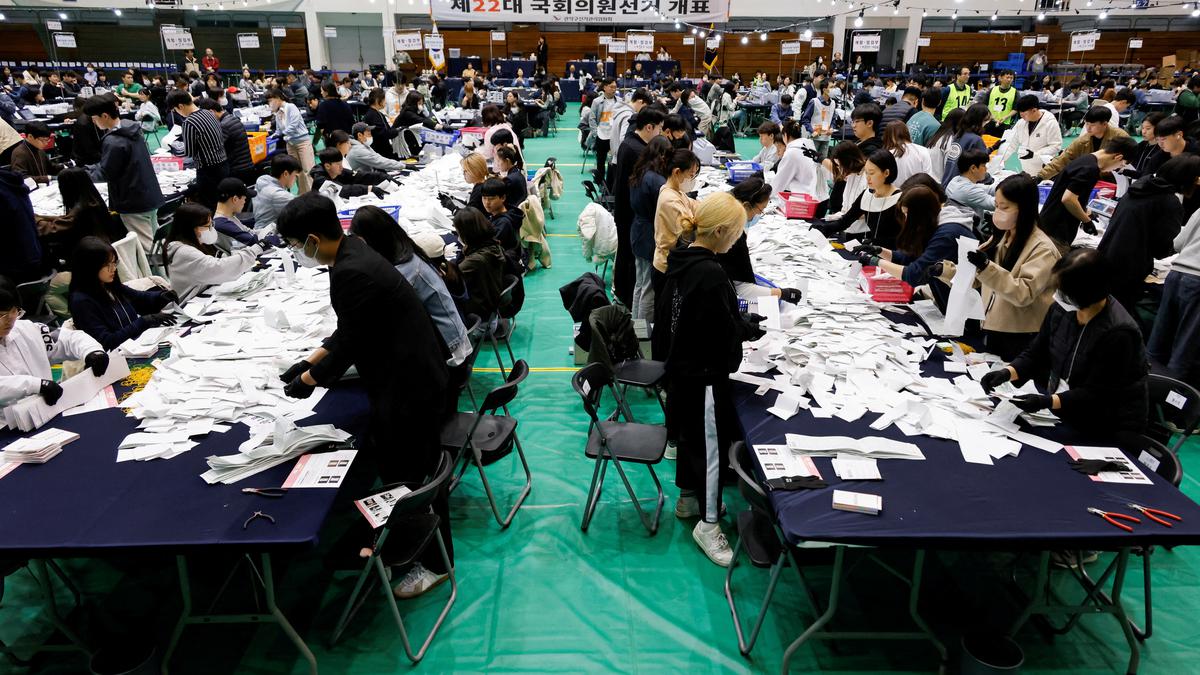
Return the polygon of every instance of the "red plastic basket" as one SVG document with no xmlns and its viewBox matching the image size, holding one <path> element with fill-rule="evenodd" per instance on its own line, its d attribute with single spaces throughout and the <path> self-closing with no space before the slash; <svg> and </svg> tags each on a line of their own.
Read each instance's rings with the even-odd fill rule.
<svg viewBox="0 0 1200 675">
<path fill-rule="evenodd" d="M 801 193 L 780 192 L 780 196 L 784 201 L 784 213 L 786 218 L 791 219 L 812 219 L 819 203 L 809 195 Z"/>
<path fill-rule="evenodd" d="M 860 287 L 872 297 L 876 302 L 903 303 L 911 302 L 914 289 L 911 285 L 904 281 L 890 276 L 877 279 L 872 278 L 879 272 L 879 268 L 872 266 L 863 266 L 860 281 Z"/>
</svg>

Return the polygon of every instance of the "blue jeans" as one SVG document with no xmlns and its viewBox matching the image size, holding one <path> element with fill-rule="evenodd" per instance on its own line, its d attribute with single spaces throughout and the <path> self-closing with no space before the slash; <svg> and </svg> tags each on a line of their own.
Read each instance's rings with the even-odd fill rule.
<svg viewBox="0 0 1200 675">
<path fill-rule="evenodd" d="M 1200 313 L 1200 276 L 1177 271 L 1168 273 L 1157 317 L 1148 344 L 1148 351 L 1151 357 L 1168 368 L 1177 377 L 1195 386 L 1200 383 Z"/>
</svg>

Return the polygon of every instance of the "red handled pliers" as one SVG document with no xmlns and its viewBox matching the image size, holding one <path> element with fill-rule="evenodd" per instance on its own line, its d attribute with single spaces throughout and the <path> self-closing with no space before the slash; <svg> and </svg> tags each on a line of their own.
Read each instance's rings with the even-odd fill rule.
<svg viewBox="0 0 1200 675">
<path fill-rule="evenodd" d="M 1117 519 L 1125 520 L 1135 523 L 1140 523 L 1139 519 L 1135 517 L 1123 514 L 1107 512 L 1093 507 L 1088 507 L 1087 511 L 1103 518 L 1108 522 L 1113 525 L 1128 532 L 1133 532 L 1133 528 L 1116 520 Z"/>
<path fill-rule="evenodd" d="M 1177 521 L 1182 521 L 1182 518 L 1174 514 L 1160 510 L 1130 503 L 1126 506 L 1140 512 L 1148 518 L 1166 527 L 1173 527 L 1172 523 L 1159 517 L 1160 516 Z"/>
</svg>

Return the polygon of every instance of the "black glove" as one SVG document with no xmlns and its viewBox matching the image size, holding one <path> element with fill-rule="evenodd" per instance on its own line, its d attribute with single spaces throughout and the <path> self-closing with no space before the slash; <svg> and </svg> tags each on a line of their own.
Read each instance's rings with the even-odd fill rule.
<svg viewBox="0 0 1200 675">
<path fill-rule="evenodd" d="M 764 321 L 766 317 L 759 315 L 755 313 L 743 313 L 743 319 L 749 323 L 757 325 Z"/>
<path fill-rule="evenodd" d="M 860 253 L 858 256 L 859 263 L 865 267 L 873 267 L 878 266 L 880 259 L 878 255 L 867 253 Z"/>
<path fill-rule="evenodd" d="M 766 486 L 771 490 L 781 490 L 790 491 L 806 489 L 819 489 L 827 487 L 828 484 L 822 479 L 816 476 L 784 476 L 782 477 L 773 479 L 766 481 Z"/>
<path fill-rule="evenodd" d="M 1093 221 L 1088 221 L 1084 222 L 1081 222 L 1080 227 L 1084 232 L 1090 235 L 1096 235 L 1098 231 Z"/>
<path fill-rule="evenodd" d="M 926 273 L 927 277 L 931 279 L 940 278 L 944 271 L 944 266 L 942 262 L 938 262 L 930 265 L 927 269 Z"/>
<path fill-rule="evenodd" d="M 280 375 L 281 381 L 287 383 L 297 378 L 303 373 L 309 370 L 312 364 L 306 360 L 301 360 L 291 366 Z"/>
<path fill-rule="evenodd" d="M 972 250 L 967 253 L 968 261 L 981 271 L 986 268 L 989 262 L 989 258 L 985 252 L 978 250 Z"/>
<path fill-rule="evenodd" d="M 983 389 L 986 393 L 990 393 L 998 386 L 1011 380 L 1011 372 L 1006 368 L 994 370 L 987 373 L 981 378 L 980 383 Z"/>
<path fill-rule="evenodd" d="M 53 405 L 57 403 L 63 393 L 62 387 L 52 380 L 42 380 L 39 390 L 41 396 L 48 405 Z"/>
<path fill-rule="evenodd" d="M 756 323 L 751 324 L 747 324 L 746 333 L 744 341 L 751 342 L 757 341 L 766 335 L 766 330 L 761 327 Z"/>
<path fill-rule="evenodd" d="M 264 246 L 268 245 L 271 247 L 279 247 L 283 246 L 283 240 L 278 234 L 272 234 L 260 239 L 260 243 L 264 243 Z"/>
<path fill-rule="evenodd" d="M 1118 471 L 1125 472 L 1130 470 L 1129 466 L 1123 462 L 1093 459 L 1080 459 L 1076 460 L 1069 460 L 1068 465 L 1075 471 L 1085 475 L 1094 476 L 1101 472 L 1114 471 Z"/>
<path fill-rule="evenodd" d="M 781 300 L 797 305 L 802 298 L 802 293 L 799 289 L 791 288 L 783 288 L 781 291 Z"/>
<path fill-rule="evenodd" d="M 180 304 L 180 299 L 177 293 L 172 290 L 163 290 L 161 293 L 161 297 L 168 301 L 170 303 Z"/>
<path fill-rule="evenodd" d="M 177 324 L 177 319 L 174 315 L 167 313 L 160 312 L 158 313 L 149 314 L 142 317 L 153 327 L 169 326 Z"/>
<path fill-rule="evenodd" d="M 1024 149 L 1018 159 L 1024 160 L 1028 160 L 1033 158 L 1032 150 L 1028 149 Z"/>
<path fill-rule="evenodd" d="M 1026 394 L 1011 399 L 1012 404 L 1027 413 L 1031 413 L 1050 408 L 1052 404 L 1052 398 L 1050 395 L 1038 394 Z"/>
<path fill-rule="evenodd" d="M 91 369 L 96 378 L 102 376 L 106 371 L 109 364 L 109 357 L 107 353 L 103 351 L 94 351 L 86 356 L 84 360 L 85 366 Z"/>
<path fill-rule="evenodd" d="M 877 256 L 881 254 L 883 250 L 883 248 L 879 246 L 868 244 L 860 244 L 852 249 L 851 253 L 856 255 L 863 254 L 868 254 Z"/>
<path fill-rule="evenodd" d="M 303 382 L 302 376 L 297 376 L 289 382 L 284 389 L 284 394 L 292 398 L 301 399 L 307 399 L 315 390 L 315 386 L 311 386 Z"/>
<path fill-rule="evenodd" d="M 372 187 L 371 192 L 378 198 L 383 199 L 386 193 L 382 189 L 378 187 Z"/>
</svg>

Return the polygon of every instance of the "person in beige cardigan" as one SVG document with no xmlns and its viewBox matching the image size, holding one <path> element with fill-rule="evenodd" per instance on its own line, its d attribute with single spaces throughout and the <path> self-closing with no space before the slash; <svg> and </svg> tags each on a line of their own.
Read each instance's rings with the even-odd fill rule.
<svg viewBox="0 0 1200 675">
<path fill-rule="evenodd" d="M 998 232 L 977 250 L 968 254 L 968 258 L 978 269 L 976 281 L 980 287 L 985 313 L 983 323 L 985 349 L 1008 361 L 1020 354 L 1037 333 L 1053 300 L 1054 289 L 1052 269 L 1060 257 L 1057 246 L 1038 226 L 1038 190 L 1036 181 L 1025 174 L 1016 174 L 1001 181 L 996 190 L 996 209 L 992 220 Z M 955 265 L 947 261 L 942 263 L 941 278 L 948 282 L 954 275 Z"/>
<path fill-rule="evenodd" d="M 1041 169 L 1037 176 L 1038 180 L 1051 180 L 1075 159 L 1098 150 L 1111 140 L 1118 137 L 1128 137 L 1127 132 L 1109 125 L 1112 113 L 1108 107 L 1096 106 L 1087 111 L 1084 117 L 1083 132 L 1059 155 Z"/>
<path fill-rule="evenodd" d="M 697 202 L 687 194 L 695 190 L 695 180 L 700 168 L 700 162 L 690 150 L 678 149 L 669 161 L 666 182 L 659 192 L 654 221 L 654 235 L 655 249 L 652 262 L 652 282 L 657 294 L 665 280 L 668 253 L 675 247 L 680 237 L 691 234 L 684 231 L 683 224 L 693 216 Z"/>
</svg>

